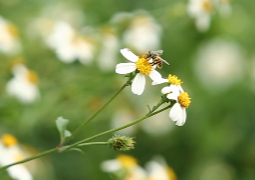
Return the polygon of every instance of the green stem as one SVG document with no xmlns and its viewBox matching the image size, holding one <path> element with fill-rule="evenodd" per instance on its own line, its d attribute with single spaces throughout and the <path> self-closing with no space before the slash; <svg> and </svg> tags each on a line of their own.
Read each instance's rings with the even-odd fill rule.
<svg viewBox="0 0 255 180">
<path fill-rule="evenodd" d="M 155 106 L 154 106 L 152 110 L 143 117 L 134 121 L 130 123 L 117 128 L 106 131 L 95 135 L 90 137 L 77 142 L 67 147 L 66 150 L 67 150 L 74 147 L 79 146 L 79 144 L 81 144 L 88 141 L 104 135 L 115 132 L 128 127 L 138 123 L 139 122 L 147 118 L 159 113 L 168 108 L 170 107 L 168 105 L 167 107 L 160 110 L 156 112 L 154 112 L 157 108 L 163 104 L 165 102 L 162 100 Z"/>
<path fill-rule="evenodd" d="M 77 146 L 97 145 L 105 145 L 108 143 L 106 142 L 99 142 L 83 143 L 85 142 L 101 136 L 111 133 L 115 132 L 133 125 L 147 118 L 157 114 L 171 107 L 173 105 L 170 105 L 157 111 L 156 111 L 164 102 L 162 99 L 157 105 L 153 107 L 154 108 L 143 117 L 132 122 L 123 126 L 110 130 L 106 131 L 90 137 L 68 146 L 58 146 L 62 148 L 60 149 L 57 147 L 47 151 L 41 153 L 31 157 L 25 159 L 21 161 L 16 162 L 5 166 L 0 167 L 0 170 L 2 170 L 6 169 L 11 166 L 27 162 L 53 153 L 61 150 L 62 152 L 70 149 Z"/>
<path fill-rule="evenodd" d="M 43 152 L 31 157 L 25 159 L 11 164 L 4 166 L 0 167 L 0 170 L 8 169 L 7 168 L 12 166 L 15 165 L 23 163 L 30 161 L 34 159 L 40 158 L 40 157 L 48 155 L 53 153 L 59 150 L 57 148 L 53 148 L 53 149 Z"/>
<path fill-rule="evenodd" d="M 107 102 L 97 111 L 91 116 L 82 124 L 75 130 L 69 138 L 65 138 L 67 139 L 62 143 L 60 144 L 62 145 L 66 143 L 82 130 L 85 126 L 95 118 L 105 107 L 109 105 L 109 103 L 113 101 L 125 87 L 129 85 L 132 79 L 130 78 L 120 89 L 114 96 L 113 94 L 113 97 Z"/>
<path fill-rule="evenodd" d="M 94 145 L 106 145 L 109 143 L 107 142 L 92 142 L 90 143 L 84 143 L 77 145 L 80 147 L 81 146 Z"/>
</svg>

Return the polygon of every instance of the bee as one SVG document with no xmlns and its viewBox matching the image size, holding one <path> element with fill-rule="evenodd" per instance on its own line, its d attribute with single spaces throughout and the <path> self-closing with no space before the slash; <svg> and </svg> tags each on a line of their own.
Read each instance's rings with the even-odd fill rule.
<svg viewBox="0 0 255 180">
<path fill-rule="evenodd" d="M 145 55 L 145 59 L 146 58 L 154 60 L 150 63 L 153 65 L 157 65 L 157 67 L 161 69 L 163 67 L 163 63 L 167 63 L 165 64 L 170 65 L 167 61 L 161 58 L 161 57 L 159 56 L 163 54 L 163 50 L 158 50 L 154 51 L 150 51 Z"/>
</svg>

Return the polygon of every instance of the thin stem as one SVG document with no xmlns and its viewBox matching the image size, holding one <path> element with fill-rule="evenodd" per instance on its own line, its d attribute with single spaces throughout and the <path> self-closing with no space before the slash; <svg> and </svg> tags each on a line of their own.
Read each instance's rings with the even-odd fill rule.
<svg viewBox="0 0 255 180">
<path fill-rule="evenodd" d="M 113 98 L 110 98 L 108 102 L 107 102 L 97 111 L 91 116 L 82 124 L 75 130 L 69 138 L 65 138 L 67 139 L 60 145 L 62 145 L 66 143 L 82 130 L 85 126 L 95 118 L 105 107 L 109 105 L 109 103 L 113 101 L 122 90 L 127 86 L 128 86 L 132 79 L 131 78 L 119 89 L 121 90 L 117 91 L 118 92 L 111 97 Z"/>
<path fill-rule="evenodd" d="M 94 145 L 106 145 L 109 143 L 107 142 L 92 142 L 90 143 L 84 143 L 77 145 L 80 147 L 81 146 Z"/>
<path fill-rule="evenodd" d="M 11 164 L 4 166 L 0 167 L 0 170 L 8 169 L 7 168 L 12 166 L 15 165 L 27 162 L 32 160 L 35 159 L 51 154 L 57 151 L 58 150 L 57 148 L 53 148 L 53 149 L 43 152 L 31 157 L 25 159 Z"/>
<path fill-rule="evenodd" d="M 156 112 L 154 112 L 157 108 L 163 104 L 165 102 L 162 100 L 155 106 L 154 106 L 152 110 L 143 117 L 134 121 L 130 123 L 117 128 L 106 131 L 95 135 L 90 137 L 77 142 L 67 147 L 66 150 L 74 147 L 79 146 L 79 144 L 83 143 L 96 138 L 107 134 L 115 132 L 128 127 L 138 123 L 139 122 L 147 118 L 152 116 L 153 115 L 157 114 L 168 108 L 168 107 L 162 109 Z"/>
</svg>

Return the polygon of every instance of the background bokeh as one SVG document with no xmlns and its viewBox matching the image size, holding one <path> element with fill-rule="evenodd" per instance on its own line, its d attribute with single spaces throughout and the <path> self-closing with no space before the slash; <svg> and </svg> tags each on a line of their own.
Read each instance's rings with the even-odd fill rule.
<svg viewBox="0 0 255 180">
<path fill-rule="evenodd" d="M 169 73 L 175 74 L 183 80 L 183 87 L 190 95 L 192 102 L 187 111 L 187 123 L 182 127 L 175 126 L 166 113 L 138 124 L 132 129 L 119 133 L 136 137 L 136 148 L 125 153 L 136 157 L 142 167 L 155 155 L 161 155 L 175 172 L 179 180 L 255 180 L 255 174 L 255 120 L 254 108 L 255 102 L 255 47 L 254 2 L 249 0 L 230 1 L 232 12 L 226 16 L 222 16 L 216 10 L 211 13 L 211 25 L 206 32 L 198 32 L 193 19 L 186 11 L 187 1 L 173 0 L 142 1 L 98 0 L 77 0 L 73 1 L 65 0 L 42 1 L 24 0 L 0 0 L 0 16 L 9 26 L 10 38 L 4 38 L 0 33 L 0 136 L 6 133 L 13 134 L 26 149 L 32 154 L 44 151 L 57 146 L 59 142 L 59 135 L 54 122 L 60 116 L 70 120 L 68 130 L 73 131 L 87 118 L 104 104 L 125 82 L 123 76 L 115 73 L 115 64 L 128 61 L 119 53 L 119 49 L 127 47 L 137 54 L 144 53 L 148 50 L 164 49 L 162 57 L 172 65 L 165 65 L 160 71 L 165 78 Z M 120 153 L 106 147 L 90 146 L 82 148 L 84 155 L 75 151 L 53 154 L 36 161 L 32 172 L 35 180 L 85 180 L 110 179 L 109 175 L 101 170 L 100 165 L 103 161 L 114 158 Z M 165 85 L 151 86 L 149 78 L 145 92 L 140 96 L 134 95 L 128 87 L 96 118 L 80 133 L 74 139 L 79 140 L 128 122 L 143 116 L 147 110 L 147 105 L 151 106 L 157 103 L 161 95 L 160 91 Z M 37 86 L 41 95 L 31 103 L 21 102 L 9 94 L 6 89 L 8 82 L 13 78 L 12 69 L 17 62 L 22 63 L 37 74 L 38 78 Z M 112 136 L 106 135 L 95 140 L 105 141 Z M 8 180 L 7 175 L 2 172 L 0 176 Z M 9 43 L 9 49 L 2 48 Z"/>
</svg>

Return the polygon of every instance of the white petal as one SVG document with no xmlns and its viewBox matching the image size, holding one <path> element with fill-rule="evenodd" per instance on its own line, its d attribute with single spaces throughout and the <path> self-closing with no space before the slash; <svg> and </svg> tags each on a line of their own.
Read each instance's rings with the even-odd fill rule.
<svg viewBox="0 0 255 180">
<path fill-rule="evenodd" d="M 171 120 L 176 121 L 176 125 L 181 126 L 185 123 L 186 119 L 186 110 L 182 107 L 181 106 L 179 103 L 175 103 L 173 107 L 171 109 L 169 113 L 169 116 Z M 183 112 L 184 110 L 185 112 L 185 113 Z"/>
<path fill-rule="evenodd" d="M 132 84 L 131 86 L 131 90 L 134 94 L 141 95 L 143 93 L 145 86 L 145 81 L 146 83 L 145 77 L 146 76 L 140 73 L 138 73 L 134 79 Z"/>
<path fill-rule="evenodd" d="M 184 91 L 181 85 L 178 85 L 179 90 L 180 92 L 184 92 Z"/>
<path fill-rule="evenodd" d="M 168 81 L 168 79 L 160 78 L 162 79 L 156 80 L 158 81 L 154 81 L 153 80 L 152 85 L 156 85 L 164 83 L 167 83 Z"/>
<path fill-rule="evenodd" d="M 162 94 L 166 94 L 171 92 L 171 90 L 170 86 L 166 86 L 168 87 L 164 87 L 161 91 Z"/>
<path fill-rule="evenodd" d="M 185 124 L 186 120 L 186 115 L 187 117 L 186 110 L 185 108 L 182 108 L 182 119 L 178 121 L 177 121 L 176 125 L 179 126 L 183 126 Z"/>
<path fill-rule="evenodd" d="M 170 90 L 174 95 L 179 96 L 180 93 L 180 89 L 178 85 L 170 85 Z"/>
<path fill-rule="evenodd" d="M 115 160 L 109 160 L 102 162 L 101 167 L 102 170 L 106 172 L 112 172 L 112 173 L 117 171 L 122 168 L 121 164 L 118 160 L 114 159 Z"/>
<path fill-rule="evenodd" d="M 157 81 L 156 82 L 161 80 L 162 78 L 161 74 L 155 70 L 154 69 L 150 72 L 149 76 L 153 81 Z"/>
<path fill-rule="evenodd" d="M 121 49 L 120 51 L 123 56 L 130 61 L 135 62 L 140 58 L 137 56 L 127 48 L 123 48 L 125 49 Z"/>
<path fill-rule="evenodd" d="M 116 67 L 115 72 L 119 74 L 127 74 L 132 72 L 136 70 L 136 66 L 135 63 L 120 63 L 116 65 Z"/>
<path fill-rule="evenodd" d="M 178 101 L 178 96 L 174 95 L 176 94 L 171 93 L 167 95 L 167 98 L 171 100 L 174 100 Z"/>
</svg>

